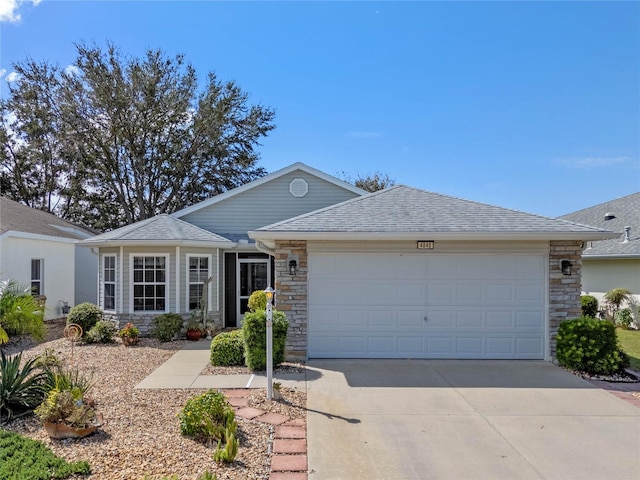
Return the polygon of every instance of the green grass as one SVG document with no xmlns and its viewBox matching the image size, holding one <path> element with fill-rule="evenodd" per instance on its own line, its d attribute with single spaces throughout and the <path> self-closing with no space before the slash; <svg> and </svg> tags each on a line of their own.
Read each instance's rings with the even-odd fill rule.
<svg viewBox="0 0 640 480">
<path fill-rule="evenodd" d="M 630 330 L 616 329 L 619 342 L 622 349 L 630 358 L 630 367 L 634 370 L 640 372 L 640 330 Z"/>
<path fill-rule="evenodd" d="M 0 428 L 0 480 L 39 480 L 64 479 L 76 474 L 90 474 L 89 464 L 85 461 L 69 463 L 62 458 L 58 457 L 43 443 Z"/>
</svg>

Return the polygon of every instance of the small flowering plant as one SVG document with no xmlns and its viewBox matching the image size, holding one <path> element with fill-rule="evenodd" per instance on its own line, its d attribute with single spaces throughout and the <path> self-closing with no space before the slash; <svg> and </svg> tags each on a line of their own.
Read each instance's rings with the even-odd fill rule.
<svg viewBox="0 0 640 480">
<path fill-rule="evenodd" d="M 127 338 L 137 337 L 140 335 L 140 331 L 133 323 L 129 322 L 118 332 L 118 335 L 122 338 L 128 337 Z"/>
</svg>

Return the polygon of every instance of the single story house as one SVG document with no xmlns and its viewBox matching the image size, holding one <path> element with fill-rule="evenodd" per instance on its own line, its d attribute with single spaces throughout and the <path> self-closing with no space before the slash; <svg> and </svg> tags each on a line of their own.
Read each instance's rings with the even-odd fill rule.
<svg viewBox="0 0 640 480">
<path fill-rule="evenodd" d="M 634 294 L 635 304 L 640 306 L 640 192 L 632 194 L 559 217 L 561 219 L 577 223 L 591 225 L 616 232 L 618 234 L 615 238 L 588 242 L 583 253 L 583 263 L 582 286 L 583 293 L 592 295 L 602 302 L 605 293 L 615 288 L 625 288 Z"/>
<path fill-rule="evenodd" d="M 287 314 L 290 324 L 287 346 L 288 359 L 325 358 L 458 358 L 551 359 L 555 350 L 553 338 L 560 320 L 580 315 L 582 250 L 586 242 L 616 236 L 605 229 L 552 219 L 400 186 L 369 194 L 299 162 L 255 181 L 175 213 L 153 218 L 82 241 L 99 251 L 100 306 L 121 321 L 134 321 L 144 329 L 157 313 L 171 311 L 185 315 L 202 304 L 198 299 L 204 294 L 210 315 L 226 328 L 239 326 L 251 292 L 275 285 L 277 308 Z"/>
<path fill-rule="evenodd" d="M 97 267 L 96 256 L 88 249 L 78 247 L 78 242 L 97 233 L 61 219 L 52 214 L 26 206 L 0 195 L 0 276 L 3 280 L 12 279 L 22 284 L 31 285 L 34 295 L 46 297 L 45 310 L 45 320 L 62 317 L 66 310 L 65 305 L 71 307 L 81 302 L 97 302 L 96 289 Z"/>
</svg>

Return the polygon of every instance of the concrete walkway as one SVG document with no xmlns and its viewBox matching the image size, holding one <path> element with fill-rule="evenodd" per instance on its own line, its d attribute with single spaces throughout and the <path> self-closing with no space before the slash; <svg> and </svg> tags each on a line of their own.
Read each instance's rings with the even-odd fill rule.
<svg viewBox="0 0 640 480">
<path fill-rule="evenodd" d="M 187 343 L 182 349 L 177 351 L 173 356 L 144 379 L 134 388 L 139 389 L 185 389 L 189 388 L 200 389 L 218 388 L 223 389 L 250 388 L 266 388 L 267 383 L 266 374 L 210 375 L 200 375 L 210 361 L 210 340 L 202 340 L 200 341 Z M 301 391 L 306 391 L 306 381 L 304 372 L 295 374 L 275 374 L 272 378 L 284 387 L 295 388 Z"/>
</svg>

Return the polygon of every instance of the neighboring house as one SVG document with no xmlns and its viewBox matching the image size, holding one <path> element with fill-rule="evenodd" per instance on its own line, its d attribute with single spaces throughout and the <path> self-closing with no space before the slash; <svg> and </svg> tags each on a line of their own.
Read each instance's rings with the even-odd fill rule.
<svg viewBox="0 0 640 480">
<path fill-rule="evenodd" d="M 579 316 L 582 242 L 612 238 L 614 234 L 606 230 L 538 216 L 400 186 L 370 194 L 299 163 L 169 216 L 163 215 L 83 241 L 83 245 L 100 248 L 100 305 L 120 320 L 133 321 L 145 329 L 156 314 L 169 311 L 186 315 L 194 308 L 208 278 L 206 294 L 210 314 L 226 327 L 239 327 L 250 293 L 274 284 L 278 309 L 286 313 L 290 322 L 286 358 L 458 358 L 551 359 L 555 352 L 554 338 L 560 320 Z"/>
<path fill-rule="evenodd" d="M 63 316 L 63 305 L 73 306 L 83 302 L 97 302 L 96 290 L 97 266 L 96 255 L 88 249 L 78 247 L 78 241 L 93 236 L 95 232 L 85 229 L 46 212 L 28 207 L 4 197 L 0 197 L 0 278 L 17 280 L 20 284 L 32 285 L 34 295 L 46 296 L 45 320 Z"/>
<path fill-rule="evenodd" d="M 636 305 L 640 303 L 640 192 L 633 194 L 565 215 L 558 218 L 582 224 L 591 225 L 616 232 L 620 235 L 612 239 L 588 242 L 583 253 L 583 268 L 582 289 L 585 294 L 594 295 L 601 304 L 605 293 L 615 288 L 625 288 L 633 293 Z"/>
</svg>

